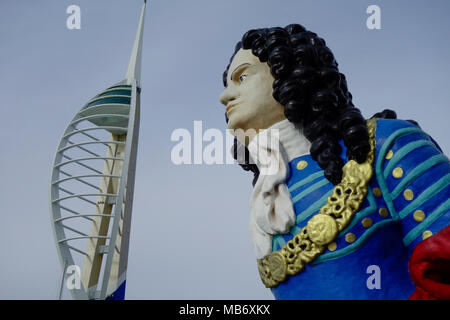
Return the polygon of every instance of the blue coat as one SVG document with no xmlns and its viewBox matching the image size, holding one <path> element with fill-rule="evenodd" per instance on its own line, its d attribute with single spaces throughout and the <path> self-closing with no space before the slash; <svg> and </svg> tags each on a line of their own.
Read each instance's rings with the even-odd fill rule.
<svg viewBox="0 0 450 320">
<path fill-rule="evenodd" d="M 407 299 L 415 289 L 408 272 L 408 261 L 412 251 L 416 244 L 450 224 L 450 162 L 433 139 L 412 123 L 400 120 L 382 119 L 377 121 L 376 136 L 376 155 L 373 165 L 375 169 L 366 198 L 346 229 L 339 233 L 334 243 L 302 271 L 296 275 L 290 276 L 276 287 L 271 289 L 276 299 Z M 305 226 L 309 219 L 325 205 L 334 187 L 324 176 L 324 172 L 308 154 L 294 159 L 290 163 L 290 173 L 287 182 L 296 214 L 296 225 L 290 229 L 290 233 L 273 236 L 273 251 L 278 250 Z M 380 277 L 380 288 L 373 288 L 371 278 L 376 272 Z M 346 160 L 344 144 L 340 143 L 343 148 L 342 157 Z"/>
</svg>

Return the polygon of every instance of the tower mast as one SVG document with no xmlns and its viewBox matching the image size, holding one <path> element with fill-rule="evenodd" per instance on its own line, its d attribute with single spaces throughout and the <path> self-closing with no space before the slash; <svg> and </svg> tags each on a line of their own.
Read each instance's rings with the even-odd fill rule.
<svg viewBox="0 0 450 320">
<path fill-rule="evenodd" d="M 143 37 L 144 23 L 146 4 L 145 0 L 143 6 L 141 13 L 140 19 L 133 47 L 129 63 L 126 74 L 126 78 L 127 84 L 131 85 L 133 80 L 135 79 L 138 87 L 140 87 L 141 73 L 141 58 Z"/>
</svg>

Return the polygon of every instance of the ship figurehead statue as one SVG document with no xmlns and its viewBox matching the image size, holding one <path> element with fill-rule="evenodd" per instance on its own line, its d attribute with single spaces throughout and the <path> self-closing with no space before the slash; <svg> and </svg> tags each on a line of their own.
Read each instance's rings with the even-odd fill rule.
<svg viewBox="0 0 450 320">
<path fill-rule="evenodd" d="M 253 189 L 250 201 L 250 236 L 254 247 L 259 273 L 265 286 L 271 289 L 276 299 L 450 299 L 450 163 L 436 142 L 412 120 L 398 120 L 394 111 L 385 110 L 366 120 L 354 105 L 345 78 L 325 40 L 297 23 L 284 27 L 265 28 L 248 31 L 237 45 L 223 76 L 224 90 L 219 99 L 226 108 L 227 127 L 235 134 L 234 157 L 243 168 L 254 173 Z"/>
</svg>

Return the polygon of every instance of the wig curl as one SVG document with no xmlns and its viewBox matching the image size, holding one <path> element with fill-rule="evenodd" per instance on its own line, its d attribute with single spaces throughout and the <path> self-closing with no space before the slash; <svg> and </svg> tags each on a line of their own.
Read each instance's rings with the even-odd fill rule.
<svg viewBox="0 0 450 320">
<path fill-rule="evenodd" d="M 273 96 L 284 108 L 284 114 L 289 121 L 302 127 L 304 135 L 311 143 L 310 154 L 323 170 L 326 178 L 335 185 L 341 181 L 344 161 L 340 156 L 342 149 L 338 142 L 342 139 L 347 149 L 347 158 L 361 163 L 365 161 L 370 148 L 368 132 L 361 112 L 352 104 L 352 95 L 348 90 L 345 75 L 339 72 L 338 65 L 331 50 L 326 46 L 326 42 L 315 33 L 307 30 L 299 24 L 292 24 L 283 28 L 277 27 L 251 30 L 245 33 L 241 41 L 237 43 L 230 64 L 239 49 L 250 49 L 255 56 L 262 62 L 267 62 L 274 80 L 273 85 Z M 255 184 L 259 174 L 258 168 L 247 161 L 241 164 L 244 170 L 251 171 L 255 174 L 253 182 Z M 374 116 L 381 118 L 396 118 L 396 113 L 388 109 Z M 223 83 L 226 88 L 229 63 L 223 75 Z M 234 155 L 237 160 L 237 146 Z"/>
</svg>

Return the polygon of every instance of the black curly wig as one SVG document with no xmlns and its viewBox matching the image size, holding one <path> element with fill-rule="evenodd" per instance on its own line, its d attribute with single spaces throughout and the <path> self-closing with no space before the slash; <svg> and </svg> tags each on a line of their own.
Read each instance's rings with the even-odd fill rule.
<svg viewBox="0 0 450 320">
<path fill-rule="evenodd" d="M 326 178 L 335 185 L 341 181 L 344 162 L 340 155 L 342 151 L 339 142 L 342 138 L 347 149 L 347 158 L 361 163 L 365 161 L 370 148 L 369 137 L 364 118 L 359 110 L 352 104 L 352 95 L 348 90 L 345 75 L 339 72 L 337 63 L 331 51 L 326 45 L 325 40 L 298 24 L 291 24 L 284 28 L 279 27 L 250 30 L 243 36 L 242 41 L 238 42 L 233 55 L 223 75 L 223 84 L 227 87 L 227 73 L 232 60 L 239 49 L 251 49 L 253 54 L 262 62 L 267 62 L 274 80 L 273 85 L 273 98 L 283 106 L 286 118 L 291 122 L 302 126 L 304 135 L 311 143 L 310 154 L 323 170 Z M 243 169 L 254 173 L 253 186 L 256 182 L 260 173 L 257 166 L 248 162 L 248 150 L 246 150 L 245 162 L 238 161 Z M 383 118 L 396 118 L 396 113 L 390 110 L 386 110 L 373 116 Z M 237 161 L 237 142 L 235 138 L 234 157 Z"/>
</svg>

